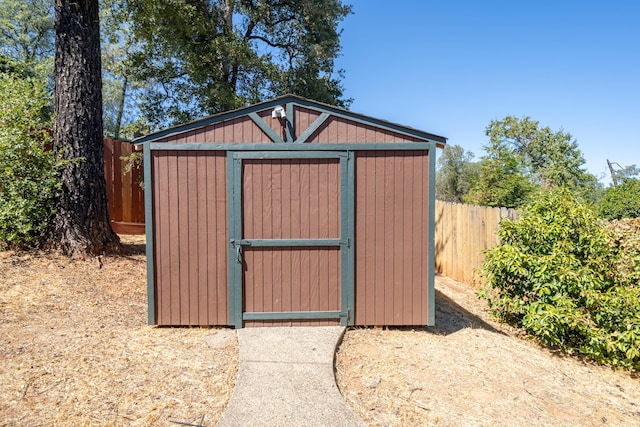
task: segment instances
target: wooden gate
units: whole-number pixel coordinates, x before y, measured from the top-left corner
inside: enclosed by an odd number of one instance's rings
[[[230,237],[230,323],[239,328],[245,324],[271,322],[329,324],[353,324],[354,279],[353,270],[353,193],[346,189],[353,186],[353,178],[349,171],[349,153],[333,151],[264,152],[233,152],[230,175],[229,233]]]

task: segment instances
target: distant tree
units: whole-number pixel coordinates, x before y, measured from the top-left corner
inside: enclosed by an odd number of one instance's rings
[[[101,75],[100,39],[98,7],[98,0],[77,0],[73,2],[55,0],[55,19],[56,39],[54,107],[55,115],[53,150],[69,161],[61,174],[62,186],[58,200],[56,213],[51,223],[49,245],[60,249],[68,255],[98,254],[107,251],[116,251],[120,249],[119,238],[111,229],[108,212],[104,174]]]
[[[566,187],[572,189],[578,188],[588,181],[587,173],[584,167],[585,161],[582,153],[572,135],[561,130],[554,132],[548,127],[541,127],[539,123],[528,118],[518,119],[512,116],[508,116],[501,120],[493,120],[485,131],[492,145],[501,145],[505,147],[518,157],[532,182],[545,188],[552,187]]]
[[[127,6],[136,40],[141,43],[141,49],[132,56],[131,68],[138,80],[148,82],[150,86],[145,92],[142,110],[154,127],[186,121],[201,116],[235,108],[274,96],[292,93],[326,103],[347,106],[349,102],[343,98],[340,72],[335,70],[335,60],[340,50],[340,21],[351,12],[351,8],[342,4],[341,0],[296,0],[272,2],[243,0],[195,0],[186,2],[169,0],[129,0]]]
[[[460,145],[446,145],[438,160],[438,165],[436,175],[436,198],[443,201],[460,203],[467,194],[478,176],[478,164],[470,161],[473,159],[473,153],[465,151]]]
[[[471,204],[495,207],[509,207],[516,208],[527,202],[537,187],[529,179],[524,172],[522,163],[519,157],[505,146],[501,144],[491,144],[485,147],[487,154],[480,159],[478,179],[474,183],[464,201]]]
[[[54,26],[52,10],[53,4],[52,0],[0,0],[0,49],[3,54],[27,64],[32,64],[53,56],[54,48]]]
[[[603,195],[597,204],[597,213],[602,217],[607,219],[640,218],[640,179],[628,178],[623,178],[621,182],[615,186],[611,186],[604,190]]]
[[[567,188],[584,201],[593,202],[597,199],[601,186],[595,176],[587,172],[584,167],[585,161],[583,155],[572,136],[562,130],[555,132],[548,127],[541,127],[539,123],[527,117],[520,120],[510,115],[501,120],[493,120],[486,129],[486,134],[489,138],[489,142],[485,147],[487,155],[482,158],[480,178],[470,193],[470,198],[478,203],[491,205],[507,203],[515,207],[525,202],[534,189]]]

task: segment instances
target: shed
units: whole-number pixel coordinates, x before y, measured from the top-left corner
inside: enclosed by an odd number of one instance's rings
[[[286,96],[153,133],[136,140],[144,145],[148,299],[148,323],[160,325],[228,325],[232,326],[301,325],[434,325],[434,273],[435,149],[447,143],[444,137],[294,96]]]

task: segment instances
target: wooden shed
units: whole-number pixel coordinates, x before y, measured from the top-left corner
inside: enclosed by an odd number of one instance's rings
[[[434,321],[434,247],[435,149],[447,143],[444,137],[294,96],[286,96],[151,134],[135,141],[144,145],[149,323],[161,325],[229,325],[233,326],[294,325],[432,325]]]

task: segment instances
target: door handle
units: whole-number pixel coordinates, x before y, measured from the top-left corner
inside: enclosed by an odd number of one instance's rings
[[[236,247],[236,262],[240,264],[244,263],[243,262],[242,246],[238,244]]]

